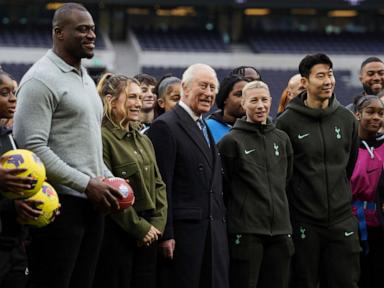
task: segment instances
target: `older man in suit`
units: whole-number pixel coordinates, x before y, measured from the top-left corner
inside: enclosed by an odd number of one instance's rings
[[[222,189],[222,171],[219,155],[211,135],[202,117],[203,113],[208,112],[213,105],[218,88],[218,81],[215,71],[206,64],[194,64],[183,73],[181,99],[177,106],[171,111],[162,115],[153,122],[148,134],[154,145],[159,168],[167,187],[168,205],[168,218],[166,228],[160,244],[164,257],[169,259],[169,263],[160,268],[160,278],[166,278],[167,287],[184,288],[212,287],[223,288],[229,287],[228,280],[228,251],[224,203]]]

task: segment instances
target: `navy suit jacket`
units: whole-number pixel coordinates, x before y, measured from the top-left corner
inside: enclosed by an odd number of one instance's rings
[[[228,250],[226,226],[225,209],[223,198],[221,161],[212,136],[209,131],[210,145],[209,147],[201,131],[191,117],[179,104],[174,109],[158,117],[152,124],[147,133],[155,148],[157,163],[164,182],[166,183],[168,206],[168,217],[163,239],[176,239],[175,262],[173,277],[182,279],[174,279],[172,287],[197,287],[192,284],[199,276],[204,249],[209,249],[213,268],[212,275],[212,287],[218,287],[223,288],[228,287],[227,281],[228,273]],[[178,258],[177,255],[185,255],[185,259]]]

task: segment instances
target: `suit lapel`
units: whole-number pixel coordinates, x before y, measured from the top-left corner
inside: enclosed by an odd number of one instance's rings
[[[201,131],[197,125],[186,111],[178,105],[174,109],[174,111],[177,115],[180,121],[179,123],[178,123],[180,127],[188,136],[203,154],[210,166],[212,167],[213,163],[212,162],[212,150],[208,145]],[[216,145],[212,143],[210,132],[208,131],[211,144],[209,145]]]

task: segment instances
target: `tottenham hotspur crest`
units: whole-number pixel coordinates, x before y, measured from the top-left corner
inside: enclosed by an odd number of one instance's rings
[[[279,146],[275,143],[273,143],[273,145],[275,152],[275,156],[277,156],[278,158],[279,154]]]
[[[335,130],[334,130],[336,134],[336,138],[339,139],[341,139],[342,138],[341,133],[341,129],[336,126],[335,125]]]

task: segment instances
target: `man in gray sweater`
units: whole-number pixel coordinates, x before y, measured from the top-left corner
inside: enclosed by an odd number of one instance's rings
[[[81,63],[81,58],[92,58],[95,45],[95,26],[91,15],[81,4],[67,3],[55,12],[52,23],[53,48],[30,68],[21,81],[18,93],[18,100],[14,124],[14,135],[19,146],[33,151],[41,158],[46,167],[48,180],[58,192],[62,207],[60,216],[52,223],[44,228],[32,230],[32,241],[29,253],[30,276],[29,287],[83,287],[91,287],[104,226],[104,219],[102,214],[96,210],[107,212],[118,209],[119,192],[103,183],[100,179],[111,174],[103,165],[101,134],[102,105],[94,83]]]

